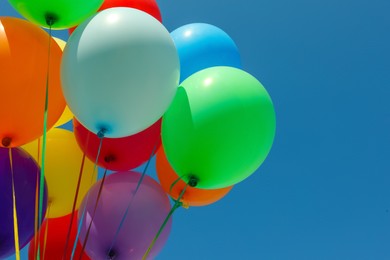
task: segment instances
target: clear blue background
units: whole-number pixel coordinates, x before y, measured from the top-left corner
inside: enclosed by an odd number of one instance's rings
[[[158,259],[168,259],[207,260],[211,259],[320,260],[390,260],[390,35],[390,0],[294,0],[248,0],[240,1],[224,0],[163,1],[159,2],[165,26],[171,31],[182,25],[194,22],[206,22],[222,28],[234,39],[240,50],[244,69],[260,80],[268,90],[274,102],[277,115],[277,134],[273,148],[267,160],[254,175],[236,186],[229,195],[216,204],[201,208],[180,209],[174,216],[173,228],[167,244]],[[0,15],[16,15],[5,0],[1,0]],[[66,33],[55,33],[64,39],[68,37]]]

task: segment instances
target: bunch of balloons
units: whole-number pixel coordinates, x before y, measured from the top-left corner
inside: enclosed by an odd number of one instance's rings
[[[159,8],[155,0],[9,0],[10,4],[28,20],[11,17],[0,17],[0,86],[3,98],[0,104],[0,241],[0,260],[13,254],[19,259],[19,250],[30,242],[28,259],[153,259],[165,245],[172,224],[170,217],[176,208],[209,205],[223,198],[235,185],[253,174],[265,160],[271,148],[275,133],[275,114],[271,98],[260,82],[242,69],[238,48],[230,36],[218,27],[203,23],[187,24],[169,33],[163,24]],[[145,174],[153,156],[156,156],[157,181]],[[67,42],[52,36],[52,30],[69,29],[70,36]],[[73,132],[58,127],[73,120]],[[103,177],[97,181],[98,168],[104,170]],[[144,171],[140,174],[133,169],[145,165]],[[174,200],[174,206],[169,202],[168,195]]]

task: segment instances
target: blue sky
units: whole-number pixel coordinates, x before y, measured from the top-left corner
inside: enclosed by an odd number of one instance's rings
[[[218,259],[313,260],[383,260],[390,259],[390,189],[390,63],[390,0],[355,1],[349,0],[258,0],[234,1],[230,0],[164,1],[159,2],[165,26],[171,31],[185,24],[196,22],[203,22],[215,25],[227,32],[235,41],[240,51],[244,69],[260,80],[269,92],[274,102],[277,116],[277,131],[274,145],[268,158],[255,174],[243,182],[236,185],[229,195],[215,204],[200,208],[180,209],[174,215],[172,231],[167,244],[157,259],[175,259],[198,260]],[[16,15],[5,0],[0,1],[0,15]],[[66,34],[57,34],[65,40]],[[156,176],[152,169],[149,174]]]

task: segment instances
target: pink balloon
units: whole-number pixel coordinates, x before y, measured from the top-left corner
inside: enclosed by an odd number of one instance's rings
[[[108,256],[116,260],[141,259],[148,248],[170,210],[171,206],[168,198],[161,186],[153,179],[146,174],[133,200],[133,192],[136,188],[142,174],[135,172],[118,172],[107,176],[102,190],[90,232],[85,250],[90,258],[96,260],[103,260],[110,259]],[[79,211],[79,221],[82,215],[83,209],[86,205],[86,209],[82,221],[82,226],[80,236],[80,242],[83,243],[85,239],[86,233],[92,217],[101,182],[101,179],[89,190],[89,197],[85,197]],[[165,228],[151,250],[148,259],[152,259],[157,255],[164,245],[168,237],[171,227],[171,221],[170,219]],[[115,235],[131,199],[132,199],[128,213],[114,245],[110,251]]]

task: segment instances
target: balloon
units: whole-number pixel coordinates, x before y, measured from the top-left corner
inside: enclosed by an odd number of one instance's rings
[[[243,180],[252,174],[264,161],[271,148],[275,133],[275,113],[271,99],[266,90],[257,79],[244,71],[230,67],[213,67],[196,73],[183,82],[176,95],[175,99],[163,118],[162,129],[162,136],[163,146],[168,159],[176,173],[187,183],[191,177],[198,179],[197,188],[214,189],[230,186]]]
[[[0,17],[0,69],[1,73],[0,82],[2,99],[0,103],[0,147],[16,147],[31,141],[37,138],[43,134],[44,107],[45,103],[47,73],[48,67],[47,63],[48,59],[48,45],[49,35],[42,29],[24,20],[10,17]],[[49,77],[49,86],[48,129],[53,126],[63,112],[65,106],[65,102],[62,92],[60,82],[60,64],[62,52],[53,39],[51,43]]]
[[[155,124],[141,132],[131,136],[120,138],[106,138],[103,140],[98,161],[98,165],[106,169],[117,171],[128,170],[133,169],[141,165],[149,159],[157,150],[161,143],[161,120],[158,120]],[[97,154],[100,143],[98,136],[90,132],[75,119],[74,122],[74,133],[78,144],[90,160],[96,161]]]
[[[162,22],[161,14],[157,3],[155,0],[104,0],[104,4],[100,7],[99,11],[101,11],[109,8],[118,7],[125,7],[134,8],[142,11],[147,13],[155,18],[161,22]]]
[[[218,27],[204,23],[192,23],[179,27],[170,34],[175,44],[178,51],[180,62],[180,69],[181,73],[180,78],[180,82],[181,82],[191,75],[203,69],[216,66],[227,66],[241,68],[240,54],[236,45],[229,35]]]
[[[159,8],[157,2],[154,0],[105,0],[103,4],[99,9],[98,11],[101,11],[109,8],[120,7],[125,7],[134,8],[140,10],[149,14],[161,22],[162,22],[162,20]],[[69,34],[72,34],[76,27],[72,27],[74,28],[69,29]]]
[[[72,120],[73,116],[73,115],[68,106],[66,106],[61,116],[55,124],[54,127],[58,127],[65,124],[71,120]]]
[[[142,174],[134,172],[117,172],[106,177],[93,221],[86,247],[87,254],[94,260],[105,260],[109,256],[113,259],[118,260],[141,259],[148,248],[170,210],[170,205],[169,200],[159,184],[146,174],[135,196],[132,195]],[[87,207],[82,221],[82,226],[80,236],[80,243],[84,242],[87,230],[92,217],[101,181],[100,181],[93,186],[89,192],[89,199],[85,198],[79,212],[79,220],[83,208]],[[162,248],[168,237],[171,226],[171,218],[157,240],[152,249],[148,259],[153,259]],[[116,233],[130,201],[131,205],[128,213],[113,247],[111,248]]]
[[[45,176],[47,183],[49,193],[50,211],[47,218],[57,218],[68,214],[72,212],[75,194],[78,182],[79,174],[83,156],[83,153],[78,146],[74,134],[67,130],[54,128],[47,133],[47,137],[45,163]],[[81,203],[83,196],[87,193],[89,189],[96,180],[96,175],[93,174],[94,167],[94,163],[87,158],[84,163],[78,198],[76,205],[77,209]],[[38,158],[38,151],[42,151],[42,137],[40,140],[40,147],[38,150],[38,140],[25,145],[22,147],[37,160]],[[43,158],[40,153],[39,158]]]
[[[58,120],[55,124],[54,127],[58,127],[68,122],[73,119],[73,115],[72,113],[68,107],[69,106],[65,106],[65,108],[62,114]],[[54,37],[53,38],[62,50],[64,50],[65,46],[66,46],[66,42],[60,38]]]
[[[32,22],[46,28],[50,27],[50,19],[52,23],[51,29],[64,29],[69,28],[81,23],[87,18],[96,12],[103,2],[103,0],[57,0],[53,1],[43,0],[9,0],[10,3],[19,13]]]
[[[175,182],[179,177],[174,171],[169,163],[166,158],[163,148],[161,147],[158,151],[156,155],[156,169],[157,175],[163,189],[167,193],[176,200],[177,200],[179,196],[187,184],[183,180],[179,180],[176,184]],[[189,186],[187,186],[186,190],[181,200],[181,201],[185,207],[192,206],[203,206],[211,204],[221,199],[231,190],[233,186],[226,187],[226,188],[210,190],[194,188]]]
[[[116,138],[128,136],[140,132],[155,123],[167,109],[173,98],[177,88],[179,76],[179,62],[175,46],[168,32],[162,24],[144,12],[135,9],[118,7],[106,9],[79,26],[71,36],[64,51],[61,75],[64,94],[69,107],[77,119],[90,131],[96,134],[101,130],[105,130],[105,137]]]
[[[63,40],[59,38],[55,37],[52,38],[56,41],[56,42],[62,51],[63,51],[66,45],[66,42]]]
[[[61,260],[63,256],[70,223],[71,218],[71,214],[58,218],[47,219],[43,224],[38,233],[31,242],[29,246],[28,255],[28,260],[33,260],[37,259],[36,257],[38,244],[36,242],[39,235],[40,243],[40,259]],[[76,237],[77,229],[77,221],[74,220],[72,226],[68,244],[67,249],[66,255],[64,259],[71,259],[72,248]],[[79,259],[82,248],[81,244],[78,241],[74,257],[74,259]],[[81,260],[89,260],[90,258],[84,253]],[[45,233],[48,226],[46,241],[46,246],[45,243]],[[77,210],[75,213],[77,217]]]
[[[30,241],[34,234],[35,214],[35,203],[37,182],[40,171],[39,167],[33,158],[20,148],[12,148],[12,160],[14,176],[14,182],[16,202],[16,207],[18,223],[18,235],[20,248],[23,248]],[[14,240],[14,229],[12,189],[12,179],[9,154],[9,149],[5,148],[0,148],[0,224],[0,260],[15,253]],[[47,189],[45,184],[44,196],[42,208],[44,217],[47,204]]]

